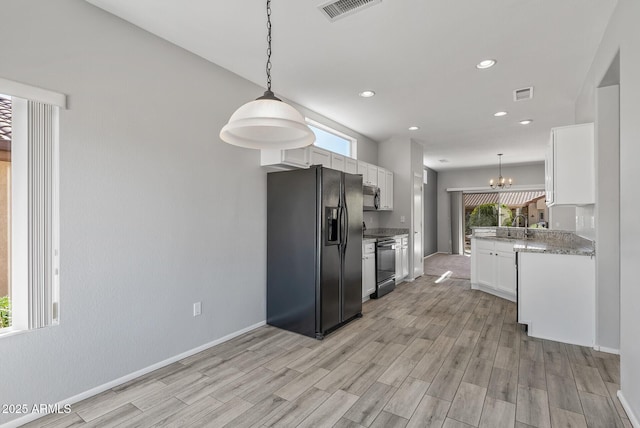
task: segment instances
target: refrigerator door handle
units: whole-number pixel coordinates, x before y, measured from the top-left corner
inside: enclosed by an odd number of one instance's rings
[[[347,246],[348,242],[349,228],[349,217],[348,208],[345,200],[344,208],[343,206],[344,216],[344,234],[343,247],[343,251],[346,251]]]
[[[344,221],[345,217],[345,206],[341,205],[339,209],[339,219],[338,217],[340,231],[339,232],[339,242],[342,246],[343,245],[345,241],[345,235],[346,237],[345,230],[346,226]]]

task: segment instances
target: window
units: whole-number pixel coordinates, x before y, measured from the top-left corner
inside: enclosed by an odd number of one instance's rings
[[[0,333],[39,328],[57,323],[59,318],[58,301],[59,288],[58,279],[59,242],[58,233],[58,122],[59,106],[64,107],[66,98],[62,95],[0,78],[0,323]]]
[[[309,127],[314,133],[316,137],[314,145],[329,151],[353,158],[357,158],[356,148],[357,146],[357,140],[340,132],[307,118],[306,120]]]

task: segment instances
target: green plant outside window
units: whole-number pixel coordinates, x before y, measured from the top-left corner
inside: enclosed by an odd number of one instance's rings
[[[5,328],[11,326],[11,304],[8,296],[3,296],[5,297],[0,297],[0,328]]]
[[[467,224],[469,228],[474,227],[484,227],[507,226],[511,226],[513,219],[513,214],[506,204],[499,204],[499,213],[498,210],[498,204],[492,203],[488,203],[486,204],[479,205],[472,211]]]

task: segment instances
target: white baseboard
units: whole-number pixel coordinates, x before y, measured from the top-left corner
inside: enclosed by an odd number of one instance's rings
[[[449,253],[440,252],[437,252],[433,253],[423,257],[423,261],[424,260],[435,255],[440,254],[447,254]]]
[[[237,331],[215,340],[159,362],[101,385],[61,401],[57,403],[58,408],[62,408],[66,404],[73,404],[136,378],[163,367],[205,350],[263,326],[267,324],[265,320]],[[47,413],[31,413],[0,425],[0,428],[14,428],[35,420],[39,418],[44,417]]]
[[[637,415],[635,415],[628,402],[624,396],[622,390],[617,390],[617,396],[629,419],[631,423],[634,428],[640,428],[640,420]]]
[[[604,347],[596,345],[592,348],[595,350],[601,352],[613,354],[618,355],[620,355],[620,351],[619,349]]]

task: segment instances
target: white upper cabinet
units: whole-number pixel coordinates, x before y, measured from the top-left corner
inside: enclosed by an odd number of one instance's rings
[[[367,177],[369,181],[370,184],[375,186],[379,185],[378,180],[378,167],[374,165],[367,164]]]
[[[380,205],[379,210],[393,210],[393,173],[383,168],[340,154],[332,152],[316,146],[310,146],[305,148],[282,150],[261,150],[261,165],[271,170],[288,170],[298,168],[307,168],[311,165],[318,165],[352,174],[359,174],[363,176],[363,184],[380,187]]]
[[[331,168],[337,170],[342,171],[344,172],[346,167],[345,160],[345,156],[339,154],[333,153],[331,153]]]
[[[387,205],[386,200],[387,196],[386,181],[386,176],[384,168],[377,168],[377,179],[378,187],[380,190],[380,209],[384,210]]]
[[[354,159],[346,156],[345,161],[345,167],[344,172],[352,174],[358,174],[358,167],[357,169],[358,164],[357,160]]]
[[[359,174],[363,176],[363,183],[367,185],[367,179],[366,181],[367,175],[367,163],[363,161],[357,161],[357,174]]]
[[[268,166],[277,169],[281,169],[304,168],[308,167],[308,152],[306,148],[298,148],[300,149],[280,150],[276,149],[266,150],[261,150],[261,166]]]
[[[321,165],[328,168],[331,168],[331,152],[314,146],[310,146],[309,151],[309,165]]]
[[[386,210],[393,210],[394,186],[393,176],[393,172],[385,170],[385,190],[386,194],[382,208]]]
[[[550,141],[545,160],[545,175],[546,201],[548,206],[561,205],[575,206],[595,204],[595,171],[594,148],[594,127],[593,123],[561,127],[552,129]]]
[[[377,168],[377,183],[380,190],[380,210],[393,210],[393,173],[383,168]]]
[[[375,166],[362,161],[358,161],[357,173],[363,175],[363,184],[370,185],[377,185],[377,172],[378,168]]]

